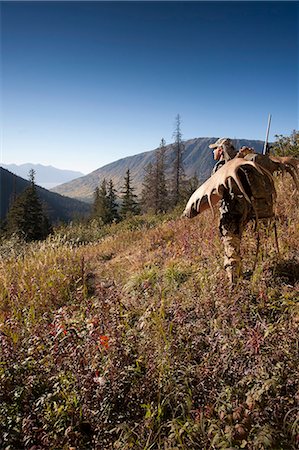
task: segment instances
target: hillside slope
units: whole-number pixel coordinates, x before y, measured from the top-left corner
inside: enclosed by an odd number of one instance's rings
[[[83,175],[83,173],[81,172],[69,170],[59,169],[49,165],[47,166],[39,164],[26,163],[21,165],[11,164],[2,164],[3,168],[23,178],[27,179],[29,171],[32,169],[35,171],[35,180],[37,184],[47,189],[49,189],[59,184],[68,182]]]
[[[81,450],[150,450],[211,450],[228,448],[252,450],[296,450],[298,442],[298,373],[299,223],[298,197],[292,195],[289,179],[278,182],[278,230],[280,254],[276,252],[273,228],[261,227],[261,244],[255,271],[251,273],[255,261],[256,237],[253,224],[247,227],[242,244],[243,267],[248,276],[231,291],[222,265],[223,253],[215,220],[208,211],[191,221],[170,216],[138,217],[108,227],[84,229],[85,237],[90,233],[91,244],[77,247],[71,245],[81,228],[65,227],[45,243],[21,246],[19,258],[8,243],[0,252],[0,335],[2,350],[0,373],[0,446],[4,448],[41,448],[45,450],[75,447]]]
[[[49,218],[52,222],[63,221],[69,221],[80,216],[86,216],[90,211],[90,206],[86,203],[51,192],[37,185],[37,191],[40,199],[44,205]],[[4,168],[0,167],[0,221],[5,218],[14,196],[19,194],[25,190],[29,186],[30,182],[29,181],[15,175]]]
[[[117,190],[120,190],[124,183],[125,172],[129,168],[131,172],[133,182],[137,195],[141,192],[144,173],[144,169],[148,163],[153,162],[155,150],[146,152],[124,158],[104,166],[85,176],[53,188],[52,191],[75,198],[91,201],[94,190],[101,182],[104,178],[107,180],[112,179]],[[208,147],[211,143],[215,142],[216,138],[194,138],[184,142],[185,146],[183,154],[183,160],[186,176],[191,178],[196,172],[198,177],[204,181],[209,175],[214,164],[212,152]],[[233,141],[237,149],[244,145],[253,147],[260,153],[264,145],[262,141],[258,141],[242,139],[237,139]],[[172,165],[172,161],[174,157],[174,152],[171,145],[167,145],[167,156],[168,176]]]

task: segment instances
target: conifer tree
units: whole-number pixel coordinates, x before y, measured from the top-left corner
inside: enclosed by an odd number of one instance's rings
[[[138,195],[134,194],[135,189],[132,185],[131,174],[130,176],[130,171],[128,168],[124,179],[124,184],[123,188],[121,192],[123,194],[121,200],[122,198],[122,202],[120,212],[122,218],[124,218],[128,216],[133,215],[139,214],[140,211],[139,206],[137,200],[137,196]]]
[[[92,208],[92,214],[91,212],[92,218],[97,218],[98,216],[99,207],[100,201],[100,191],[98,185],[95,189],[93,196],[94,198]]]
[[[94,219],[95,218],[101,219],[104,224],[108,224],[110,220],[109,207],[107,192],[107,183],[105,179],[101,183],[100,187],[96,187],[94,194],[93,215]]]
[[[159,148],[156,152],[156,179],[157,183],[156,198],[156,213],[165,212],[168,208],[168,195],[166,179],[166,163],[165,159],[166,155],[166,142],[162,137]]]
[[[200,181],[198,177],[196,171],[193,176],[186,182],[186,186],[185,193],[186,200],[189,199],[189,198],[199,186],[200,185]]]
[[[119,221],[118,207],[117,202],[116,189],[115,191],[112,179],[110,179],[108,187],[107,199],[108,203],[109,219],[109,223],[116,222],[114,221]]]
[[[145,169],[145,173],[143,181],[142,200],[142,207],[144,211],[151,211],[156,214],[167,211],[167,196],[168,196],[166,184],[165,169],[165,154],[166,150],[165,145],[165,140],[162,138],[159,149],[156,150],[154,162],[147,165]]]
[[[184,149],[184,145],[182,140],[181,125],[181,119],[179,113],[175,119],[176,121],[175,130],[173,134],[175,141],[173,145],[175,156],[173,164],[173,174],[171,194],[171,199],[173,207],[177,205],[184,197],[183,192],[184,188],[185,176],[183,164],[182,155]]]
[[[153,164],[150,162],[144,169],[144,176],[142,186],[141,200],[142,212],[155,212],[155,192],[156,188],[155,183],[155,172]]]
[[[30,185],[18,196],[17,196],[10,209],[7,216],[7,233],[10,235],[15,233],[16,234],[23,237],[26,241],[41,240],[45,239],[52,230],[52,228],[46,215],[43,210],[42,204],[39,199],[36,188],[35,181],[35,173],[33,169],[29,173],[29,177]]]

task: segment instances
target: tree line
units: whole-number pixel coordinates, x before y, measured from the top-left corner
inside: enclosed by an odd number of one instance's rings
[[[195,173],[190,180],[186,180],[183,162],[183,158],[184,144],[182,138],[180,115],[176,115],[175,129],[173,134],[174,142],[171,147],[173,151],[167,156],[167,149],[165,140],[162,137],[159,148],[155,152],[153,160],[144,169],[144,173],[142,186],[142,190],[140,198],[136,196],[130,169],[127,169],[120,195],[117,202],[117,196],[111,179],[109,183],[104,179],[99,187],[95,188],[93,207],[93,218],[100,218],[104,224],[120,220],[132,215],[143,213],[161,214],[173,209],[178,205],[185,201],[198,186],[199,181]],[[170,171],[166,168],[170,164]],[[169,162],[169,155],[172,159]]]
[[[118,196],[112,180],[103,179],[99,186],[95,188],[90,217],[91,220],[97,219],[104,225],[113,223],[141,213],[147,213],[160,214],[175,208],[178,204],[183,202],[197,187],[198,181],[196,177],[191,180],[186,181],[183,163],[184,144],[182,139],[180,115],[177,115],[173,137],[174,137],[173,152],[169,152],[172,159],[167,158],[166,141],[162,138],[159,146],[154,155],[153,161],[145,167],[141,194],[140,198],[136,195],[131,173],[129,168],[126,172],[123,185]],[[47,216],[45,207],[39,198],[35,183],[35,173],[32,169],[29,174],[30,185],[19,195],[12,199],[12,203],[2,229],[7,236],[14,234],[21,236],[25,241],[41,240],[47,237],[52,231],[52,226]],[[169,178],[167,180],[167,165],[170,165]]]
[[[103,179],[100,185],[95,188],[90,220],[98,219],[103,224],[110,224],[141,213],[161,214],[172,210],[185,202],[198,186],[199,182],[196,173],[190,179],[186,179],[183,162],[184,143],[182,138],[180,114],[176,116],[174,136],[174,142],[171,147],[173,151],[168,155],[165,141],[162,137],[159,148],[155,152],[153,160],[145,167],[141,194],[140,198],[136,195],[130,170],[127,169],[119,197],[112,180],[107,181]],[[25,241],[44,240],[53,230],[42,203],[39,198],[35,184],[35,173],[32,169],[29,174],[30,185],[19,195],[14,198],[2,228],[1,232],[7,236],[14,234],[21,236]],[[271,151],[273,154],[288,155],[299,157],[299,132],[295,130],[288,136],[277,135]]]

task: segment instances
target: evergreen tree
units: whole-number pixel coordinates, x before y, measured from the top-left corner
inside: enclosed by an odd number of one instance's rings
[[[182,154],[184,149],[184,145],[182,140],[181,125],[181,119],[179,113],[176,117],[176,121],[175,130],[173,136],[175,139],[173,146],[175,156],[173,164],[173,176],[171,194],[171,199],[173,207],[177,205],[184,197],[183,192],[184,188],[185,176],[182,158]]]
[[[132,187],[132,182],[129,169],[127,169],[126,175],[124,179],[124,183],[123,190],[120,192],[124,195],[122,195],[122,201],[120,213],[122,218],[124,218],[128,216],[133,215],[139,214],[140,210],[139,211],[139,206],[137,200],[137,195],[133,193],[135,189],[136,188]]]
[[[162,138],[159,149],[156,150],[154,162],[147,165],[145,169],[145,173],[143,181],[142,200],[142,206],[144,211],[151,211],[156,214],[167,211],[167,194],[165,171],[165,154],[166,150],[165,145],[165,140]]]
[[[94,219],[95,218],[101,219],[104,224],[105,224],[109,223],[110,219],[109,209],[109,205],[107,193],[107,183],[105,179],[101,183],[100,187],[96,187],[94,194],[93,215]]]
[[[143,186],[141,196],[141,204],[143,212],[155,212],[155,192],[156,188],[155,183],[155,172],[153,164],[150,162],[144,169],[144,176],[142,186]]]
[[[29,173],[29,177],[30,185],[18,196],[17,196],[10,209],[7,216],[7,233],[10,235],[15,233],[16,234],[23,237],[26,241],[41,240],[45,239],[52,230],[52,228],[46,215],[43,211],[43,208],[38,196],[35,184],[35,173],[33,169]]]
[[[157,183],[156,194],[156,213],[165,212],[168,208],[168,195],[166,179],[166,163],[165,159],[166,155],[166,142],[162,137],[159,148],[156,152],[156,179]]]
[[[196,171],[193,176],[187,181],[186,185],[185,194],[186,200],[190,199],[189,198],[199,186],[200,185],[200,181],[198,177]]]
[[[92,208],[92,212],[91,214],[92,218],[97,218],[98,216],[99,207],[100,201],[100,191],[98,185],[95,189],[93,196],[94,198]]]
[[[114,221],[119,221],[119,217],[118,210],[116,191],[114,187],[112,179],[110,179],[108,187],[107,199],[108,203],[109,219],[109,223],[116,222]]]

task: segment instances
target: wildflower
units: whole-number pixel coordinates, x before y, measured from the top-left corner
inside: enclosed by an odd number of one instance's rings
[[[101,335],[99,338],[99,342],[102,347],[106,349],[110,348],[109,347],[109,337],[105,335]]]

